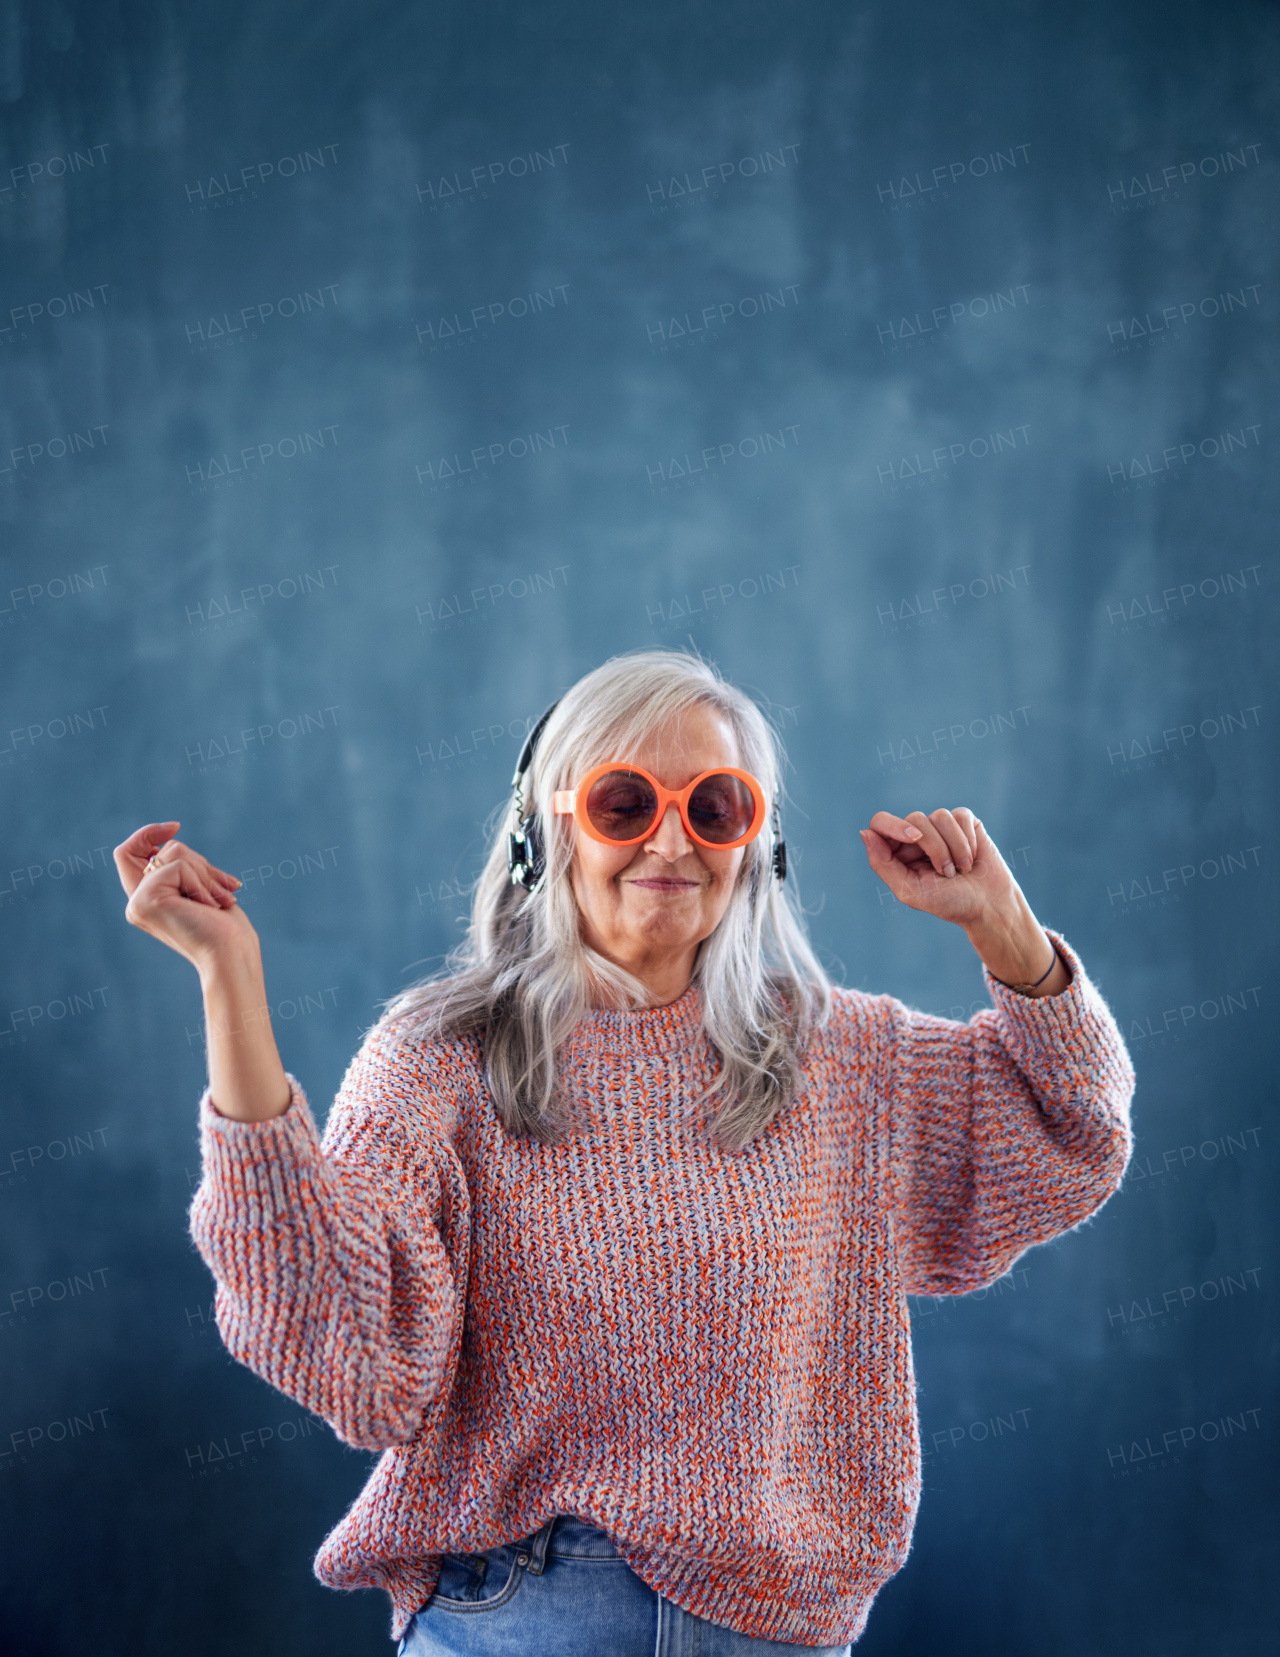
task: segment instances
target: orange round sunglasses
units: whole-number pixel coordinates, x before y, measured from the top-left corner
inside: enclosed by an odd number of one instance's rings
[[[637,766],[610,762],[590,769],[575,789],[554,791],[553,813],[573,816],[582,831],[600,843],[618,846],[636,845],[655,833],[671,803],[677,806],[686,832],[696,843],[714,849],[733,849],[752,842],[763,826],[767,810],[761,783],[746,770],[726,767],[704,772],[679,791],[666,790],[651,774]]]

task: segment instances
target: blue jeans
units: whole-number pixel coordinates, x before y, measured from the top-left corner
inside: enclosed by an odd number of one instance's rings
[[[405,1657],[678,1657],[849,1657],[851,1646],[815,1647],[749,1637],[713,1624],[674,1605],[639,1579],[602,1530],[575,1517],[556,1516],[525,1541],[496,1546],[481,1554],[444,1556],[435,1594],[415,1616],[397,1650]]]

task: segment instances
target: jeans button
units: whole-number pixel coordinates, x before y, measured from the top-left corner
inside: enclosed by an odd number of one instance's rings
[[[521,1553],[517,1559],[517,1564],[522,1567],[527,1566],[530,1561],[530,1556],[526,1553]]]

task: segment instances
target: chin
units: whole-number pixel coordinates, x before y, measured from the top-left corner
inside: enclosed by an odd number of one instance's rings
[[[688,943],[701,936],[701,929],[696,923],[701,920],[701,905],[696,901],[698,894],[677,897],[657,892],[640,892],[635,895],[639,901],[626,907],[625,913],[634,929],[649,941],[658,940],[676,945]]]

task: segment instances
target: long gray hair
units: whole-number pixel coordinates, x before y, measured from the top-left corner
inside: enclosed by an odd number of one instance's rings
[[[526,808],[538,811],[546,849],[546,876],[533,893],[511,884],[505,855],[511,815],[504,811],[475,891],[469,930],[442,970],[392,1000],[385,1016],[403,1038],[481,1038],[488,1084],[505,1130],[554,1143],[570,1123],[556,1084],[556,1056],[601,989],[619,1007],[645,1007],[652,1001],[642,982],[586,945],[569,873],[576,830],[572,817],[552,815],[552,792],[573,787],[589,767],[604,760],[626,760],[656,731],[700,704],[720,712],[736,734],[743,766],[757,777],[770,804],[779,799],[784,759],[778,735],[753,702],[698,656],[660,649],[617,656],[583,677],[562,698],[540,736],[525,784]],[[771,836],[766,830],[747,846],[729,904],[714,932],[699,947],[693,977],[699,988],[703,1029],[721,1058],[716,1077],[703,1096],[724,1096],[711,1123],[715,1137],[729,1151],[744,1148],[797,1092],[805,1041],[830,1013],[831,985],[812,951],[795,898],[773,877]]]

